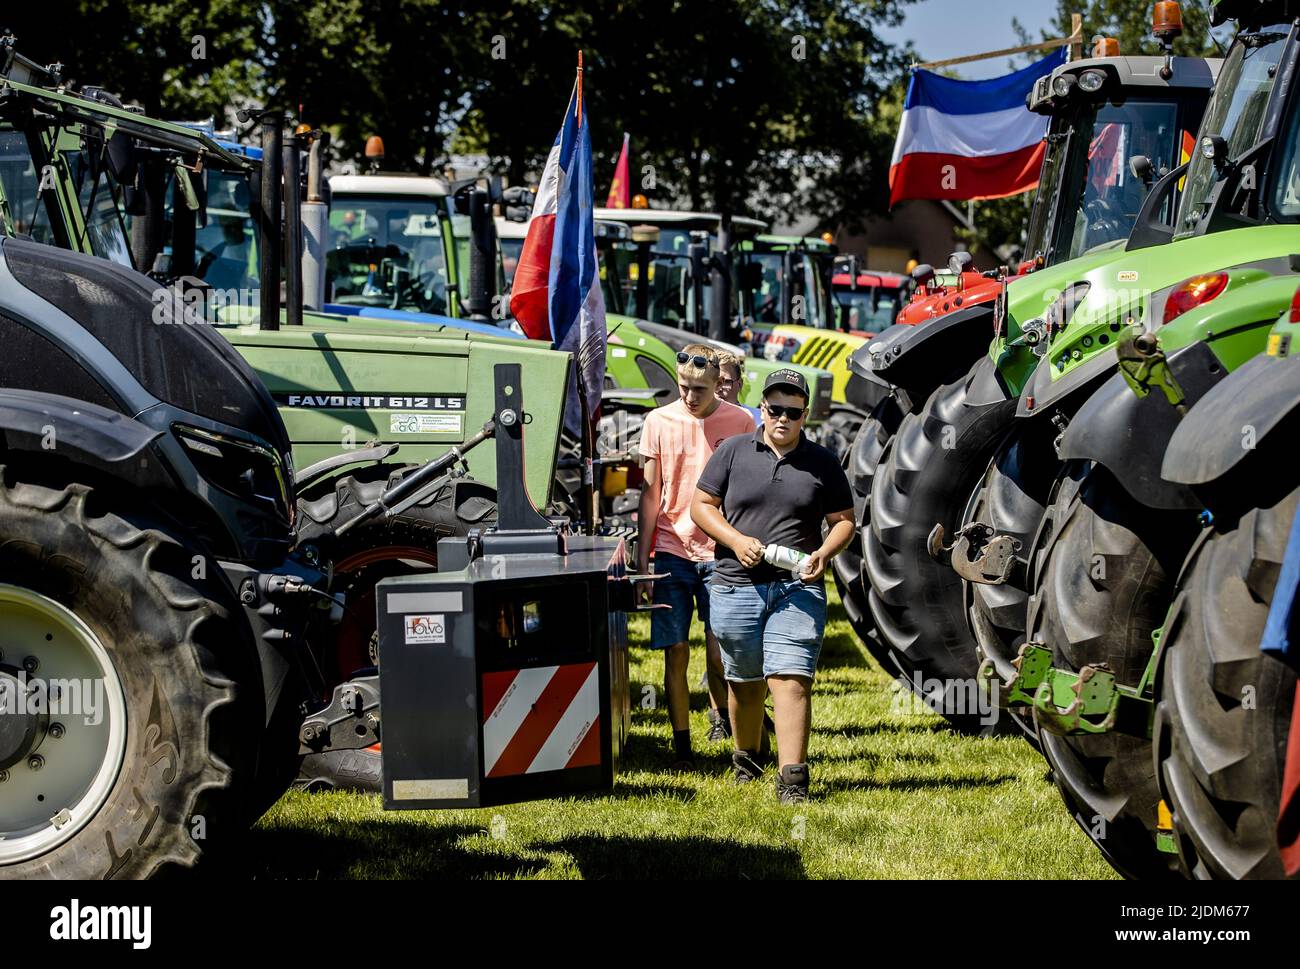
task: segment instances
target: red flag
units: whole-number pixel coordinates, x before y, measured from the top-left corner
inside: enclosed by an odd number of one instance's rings
[[[630,187],[630,160],[629,137],[625,132],[622,148],[606,202],[606,207],[613,208],[631,208]]]

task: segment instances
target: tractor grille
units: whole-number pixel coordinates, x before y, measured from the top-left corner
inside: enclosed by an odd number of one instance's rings
[[[791,360],[798,364],[825,369],[829,369],[833,363],[846,355],[850,348],[847,342],[820,336],[809,338]]]

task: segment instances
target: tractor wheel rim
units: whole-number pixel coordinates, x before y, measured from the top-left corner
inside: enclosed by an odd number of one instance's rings
[[[6,751],[7,760],[20,755],[8,768],[0,785],[0,865],[22,862],[45,854],[74,837],[104,805],[118,778],[126,752],[126,700],[112,659],[98,637],[77,615],[55,600],[21,587],[0,583],[0,627],[6,630],[4,646],[5,692],[0,697],[0,717],[22,717],[39,726],[35,738]],[[23,731],[9,730],[9,738]]]

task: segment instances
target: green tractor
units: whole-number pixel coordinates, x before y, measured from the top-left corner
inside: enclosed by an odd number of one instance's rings
[[[1103,819],[1098,845],[1121,871],[1165,873],[1177,863],[1160,838],[1159,781],[1151,758],[1158,639],[1182,564],[1203,531],[1204,511],[1254,503],[1273,483],[1238,474],[1236,495],[1220,495],[1200,482],[1195,490],[1162,478],[1161,462],[1180,415],[1226,374],[1264,352],[1272,323],[1294,294],[1298,251],[1295,107],[1296,6],[1284,4],[1219,4],[1216,16],[1236,15],[1242,28],[1228,58],[1193,161],[1174,242],[1123,266],[1144,279],[1140,305],[1130,307],[1117,333],[1108,321],[1082,310],[1042,342],[1042,359],[1022,394],[1022,416],[1076,395],[1065,430],[1042,470],[1055,476],[1027,547],[1029,598],[1019,645],[1014,637],[990,637],[990,669],[1015,697],[1033,696],[1030,710],[1064,797],[1077,817]],[[1068,702],[1088,682],[1091,707]],[[1101,335],[1112,335],[1116,353],[1099,350]],[[1096,716],[1096,710],[1120,708],[1130,715]],[[1169,285],[1164,281],[1190,270],[1198,274]],[[990,543],[1016,532],[988,533]],[[1027,446],[1043,455],[1043,439]],[[1097,386],[1118,365],[1120,374]],[[1104,664],[1108,680],[1093,673]]]
[[[619,307],[635,317],[637,329],[665,343],[674,354],[690,343],[702,342],[746,356],[744,386],[739,397],[741,404],[756,408],[761,403],[763,379],[774,370],[790,365],[805,375],[812,393],[808,426],[813,437],[821,435],[833,411],[834,377],[827,369],[751,355],[753,348],[738,325],[745,286],[733,287],[733,274],[728,262],[735,250],[762,230],[763,222],[738,216],[729,219],[729,242],[720,243],[720,218],[717,214],[660,209],[596,209],[598,219],[628,224],[627,236],[606,238],[600,248],[607,305]]]
[[[1003,323],[1008,298],[1038,314],[1083,273],[1121,260],[1153,179],[1177,185],[1168,175],[1184,161],[1219,66],[1217,61],[1173,57],[1166,67],[1165,58],[1114,56],[1069,62],[1038,83],[1029,108],[1050,115],[1042,177],[1029,223],[1029,259],[1013,279],[1000,270],[995,290],[979,284],[930,298],[952,303],[976,293],[987,295],[927,321],[888,329],[855,355],[849,394],[872,414],[856,441],[847,466],[860,501],[860,578],[854,582],[851,552],[837,559],[837,576],[860,614],[865,639],[884,668],[897,672],[956,722],[983,731],[988,726],[968,688],[976,640],[967,625],[962,579],[929,554],[930,534],[937,522],[950,534],[966,519],[975,489],[1005,431],[1023,373],[1002,377],[1018,361],[1029,367],[1036,358],[1019,335],[1009,344]],[[1151,233],[1174,219],[1171,200],[1151,209]],[[998,601],[989,605],[996,618],[1023,610],[1023,605]],[[958,253],[949,269],[955,278],[965,278],[969,257]],[[989,587],[986,596],[1002,596],[1004,587]],[[1015,493],[989,500],[1017,500]]]
[[[312,703],[338,707],[347,683],[376,665],[373,587],[382,578],[437,565],[437,539],[484,527],[496,518],[496,458],[492,449],[466,447],[494,411],[492,387],[478,379],[500,363],[521,364],[531,421],[526,443],[527,490],[533,505],[549,509],[554,498],[563,401],[572,357],[509,333],[470,331],[459,321],[428,323],[302,311],[302,278],[293,255],[282,265],[279,212],[282,160],[290,187],[298,186],[299,145],[283,153],[280,118],[264,117],[262,158],[233,150],[195,128],[147,119],[98,89],[73,93],[10,50],[0,89],[0,133],[26,149],[31,165],[5,167],[31,184],[4,184],[4,195],[38,203],[19,213],[4,205],[6,234],[26,225],[59,246],[155,270],[156,278],[182,282],[182,300],[194,305],[253,368],[275,402],[291,440],[297,499],[295,534],[333,562],[335,587],[350,603],[338,632],[320,658]],[[208,200],[219,197],[231,181],[259,186],[245,196],[252,218],[222,229],[255,233],[241,242],[249,286],[214,287],[195,273],[240,259],[195,259],[196,236],[206,228]],[[303,768],[329,773],[356,743],[346,736],[349,717],[339,716],[336,729],[313,736]],[[451,454],[455,462],[380,515],[343,528],[432,460]],[[295,251],[297,205],[285,207],[290,251]],[[286,306],[280,306],[280,269],[285,268]],[[159,285],[159,302],[178,290]]]
[[[1205,506],[1211,522],[1199,534],[1174,586],[1168,614],[1163,621],[1149,690],[1155,703],[1151,748],[1165,822],[1158,834],[1162,848],[1176,850],[1181,872],[1188,877],[1226,879],[1286,877],[1279,841],[1295,839],[1294,820],[1283,823],[1280,812],[1286,755],[1297,743],[1295,656],[1286,661],[1260,651],[1267,626],[1289,614],[1294,589],[1274,591],[1285,562],[1293,568],[1298,483],[1288,449],[1295,439],[1300,380],[1293,344],[1300,329],[1300,292],[1298,288],[1290,307],[1270,333],[1266,352],[1250,359],[1212,387],[1182,416],[1164,451],[1160,474],[1167,483],[1192,490]],[[1241,447],[1243,430],[1253,435],[1252,448]]]

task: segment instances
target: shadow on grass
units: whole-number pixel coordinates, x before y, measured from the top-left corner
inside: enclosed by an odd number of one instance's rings
[[[868,791],[894,791],[913,792],[933,790],[957,790],[995,787],[1018,780],[1015,775],[1005,774],[994,777],[971,777],[931,776],[880,781],[862,780],[831,780],[815,783],[816,793],[830,793]]]
[[[856,637],[851,633],[838,633],[826,636],[818,662],[818,670],[841,668],[867,668],[871,665]]]
[[[544,862],[523,857],[474,851],[463,840],[484,833],[482,828],[461,825],[442,827],[399,821],[377,823],[372,819],[353,821],[333,819],[327,827],[254,829],[244,845],[244,858],[231,870],[255,873],[255,877],[273,879],[397,878],[402,879],[442,878],[455,879],[482,878],[517,878],[534,876],[546,867]]]
[[[817,764],[835,762],[860,762],[867,766],[885,760],[918,764],[934,764],[940,760],[936,754],[916,752],[894,752],[884,753],[868,751],[859,751],[841,752],[837,751],[823,752],[810,753],[810,762]]]
[[[621,799],[667,797],[685,804],[691,803],[697,796],[699,790],[687,783],[678,784],[666,783],[641,784],[618,781],[612,794],[604,795],[610,799]]]
[[[540,851],[562,851],[570,854],[584,879],[667,879],[678,880],[698,878],[747,879],[803,879],[807,877],[800,855],[796,850],[702,837],[660,837],[594,836],[580,835],[531,846]]]
[[[883,721],[866,724],[848,724],[836,727],[814,725],[812,729],[814,734],[822,734],[828,737],[853,738],[885,734],[922,733],[949,733],[958,736],[945,721],[929,722],[919,719],[902,722],[896,721]]]

